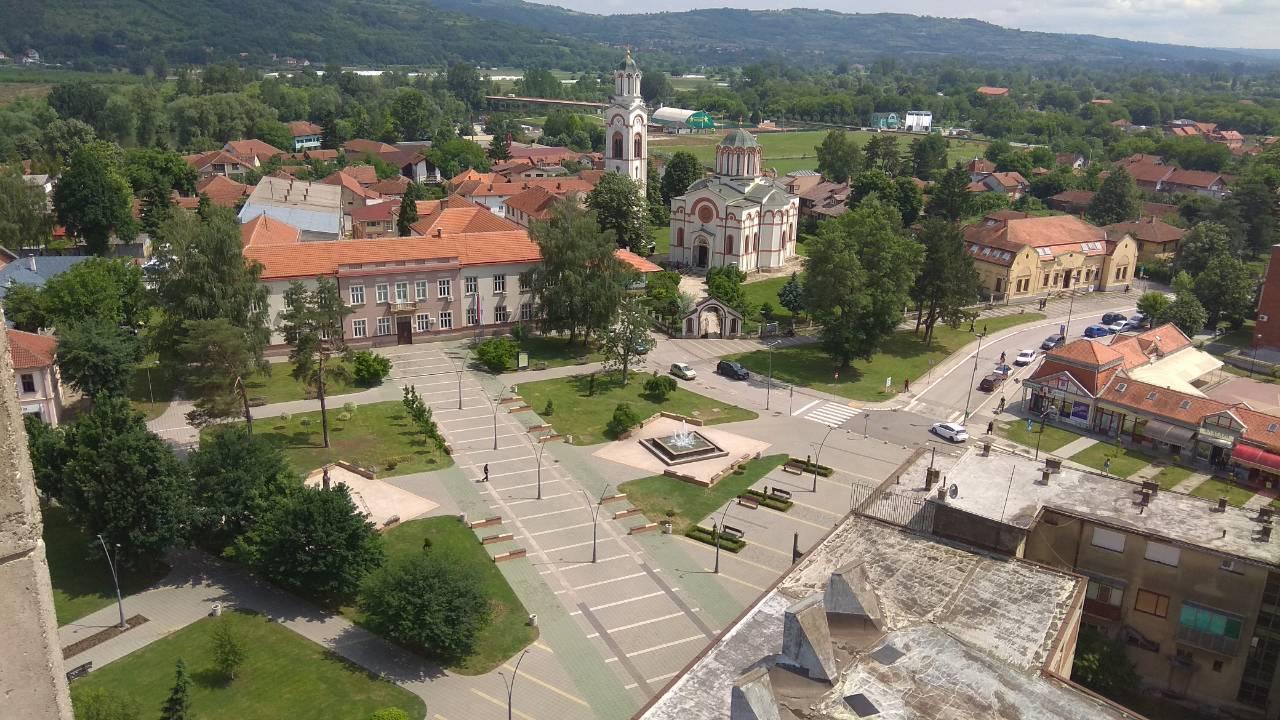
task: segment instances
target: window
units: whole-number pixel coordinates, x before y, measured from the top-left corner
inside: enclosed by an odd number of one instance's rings
[[[397,303],[407,303],[409,300],[409,290],[407,282],[397,282],[395,285],[395,297]]]
[[[675,244],[678,247],[684,247],[684,232],[683,228],[678,228],[676,233]]]
[[[415,300],[422,301],[428,299],[428,282],[425,280],[418,280],[415,284]]]
[[[520,320],[524,322],[532,321],[533,317],[532,303],[525,302],[520,305]]]
[[[367,319],[354,319],[351,321],[352,337],[355,338],[363,338],[367,336]]]
[[[385,316],[377,318],[376,331],[376,335],[388,335],[391,333],[392,325],[392,319],[388,316]]]
[[[1134,610],[1163,618],[1167,617],[1169,600],[1167,596],[1162,595],[1145,590],[1139,589],[1136,594]]]
[[[1087,598],[1098,602],[1117,607],[1121,605],[1123,594],[1123,587],[1114,586],[1094,579],[1089,579],[1086,594]]]
[[[1043,276],[1042,285],[1045,286],[1050,286],[1050,275],[1047,271]],[[1052,284],[1056,285],[1057,276],[1055,274],[1054,278],[1055,282]]]
[[[440,298],[447,298],[451,297],[451,280],[447,279],[439,279],[437,283],[437,296]]]
[[[642,146],[642,138],[640,134],[636,134],[634,138],[634,151],[633,158],[639,158],[643,157]]]
[[[531,276],[526,273],[518,275],[518,280],[519,290],[522,292],[528,291],[532,289],[531,280]]]
[[[1212,671],[1219,674],[1222,670],[1225,663],[1221,660],[1214,660],[1212,666]]]
[[[497,275],[494,275],[492,279],[493,285],[493,292],[496,294],[506,292],[506,276],[501,274]]]
[[[415,315],[415,332],[427,332],[430,328],[430,315],[425,313]]]
[[[474,307],[467,307],[465,314],[466,325],[474,325],[478,324],[478,310]]]
[[[1175,547],[1161,543],[1148,541],[1145,551],[1145,558],[1148,560],[1173,567],[1177,567],[1180,559],[1180,550]]]
[[[499,305],[494,308],[494,314],[493,323],[505,323],[509,321],[509,312],[505,305]]]
[[[1179,408],[1185,410],[1190,409],[1191,405],[1191,400],[1184,400],[1179,403]]]
[[[727,235],[724,241],[724,246],[723,251],[725,255],[733,254],[734,250],[734,239],[732,235]]]
[[[353,285],[349,287],[349,299],[351,305],[363,305],[365,302],[365,290],[364,285]]]
[[[612,153],[611,157],[614,159],[622,159],[623,153],[623,137],[621,133],[615,133],[612,140]]]
[[[22,374],[20,379],[23,394],[36,393],[36,386],[33,374]]]
[[[375,284],[375,294],[377,303],[387,303],[389,299],[388,285],[384,283]]]
[[[1224,614],[1199,605],[1184,602],[1181,609],[1179,620],[1180,629],[1194,630],[1212,635],[1238,640],[1241,634],[1243,623],[1242,619],[1237,616]]]
[[[1123,552],[1125,545],[1125,534],[1103,528],[1095,527],[1093,531],[1092,542],[1093,546],[1116,552]]]
[[[475,295],[478,291],[478,278],[474,276],[469,276],[464,278],[464,294],[469,295]]]
[[[452,316],[452,311],[444,311],[439,314],[437,325],[439,329],[452,329],[453,325]]]

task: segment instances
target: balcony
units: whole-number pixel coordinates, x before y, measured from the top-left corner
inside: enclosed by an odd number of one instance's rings
[[[403,302],[393,302],[388,305],[393,314],[412,313],[417,310],[416,302],[408,301]]]
[[[1238,639],[1185,626],[1179,625],[1176,635],[1176,640],[1180,643],[1211,652],[1229,657],[1235,657],[1239,643]]]

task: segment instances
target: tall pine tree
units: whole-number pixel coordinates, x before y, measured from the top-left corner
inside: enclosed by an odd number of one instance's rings
[[[190,683],[184,661],[179,657],[175,669],[175,680],[168,697],[162,706],[161,715],[161,720],[186,720],[189,715],[190,708],[189,687]]]

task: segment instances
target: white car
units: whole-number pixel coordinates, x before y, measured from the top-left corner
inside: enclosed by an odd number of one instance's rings
[[[697,375],[696,371],[689,364],[677,362],[670,365],[670,374],[678,378],[690,381],[696,379]]]
[[[951,442],[956,443],[964,443],[969,437],[964,426],[957,423],[941,422],[931,426],[931,431],[938,436]]]
[[[1035,350],[1022,350],[1016,356],[1013,364],[1017,366],[1025,366],[1031,364],[1035,359],[1037,355]]]

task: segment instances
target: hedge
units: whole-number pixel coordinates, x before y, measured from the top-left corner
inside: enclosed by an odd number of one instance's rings
[[[817,474],[823,477],[829,477],[834,473],[833,469],[827,466],[813,463],[813,462],[792,457],[785,465],[799,469],[806,473],[813,473],[816,467]]]
[[[748,489],[742,496],[749,496],[756,500],[762,505],[771,509],[783,512],[789,511],[793,507],[793,502],[768,495],[759,490],[753,489]]]
[[[688,529],[685,534],[688,538],[710,545],[715,545],[715,539],[719,540],[719,546],[723,549],[734,553],[738,553],[745,547],[746,541],[721,534],[717,537],[713,534],[712,530],[699,526],[695,526]]]

